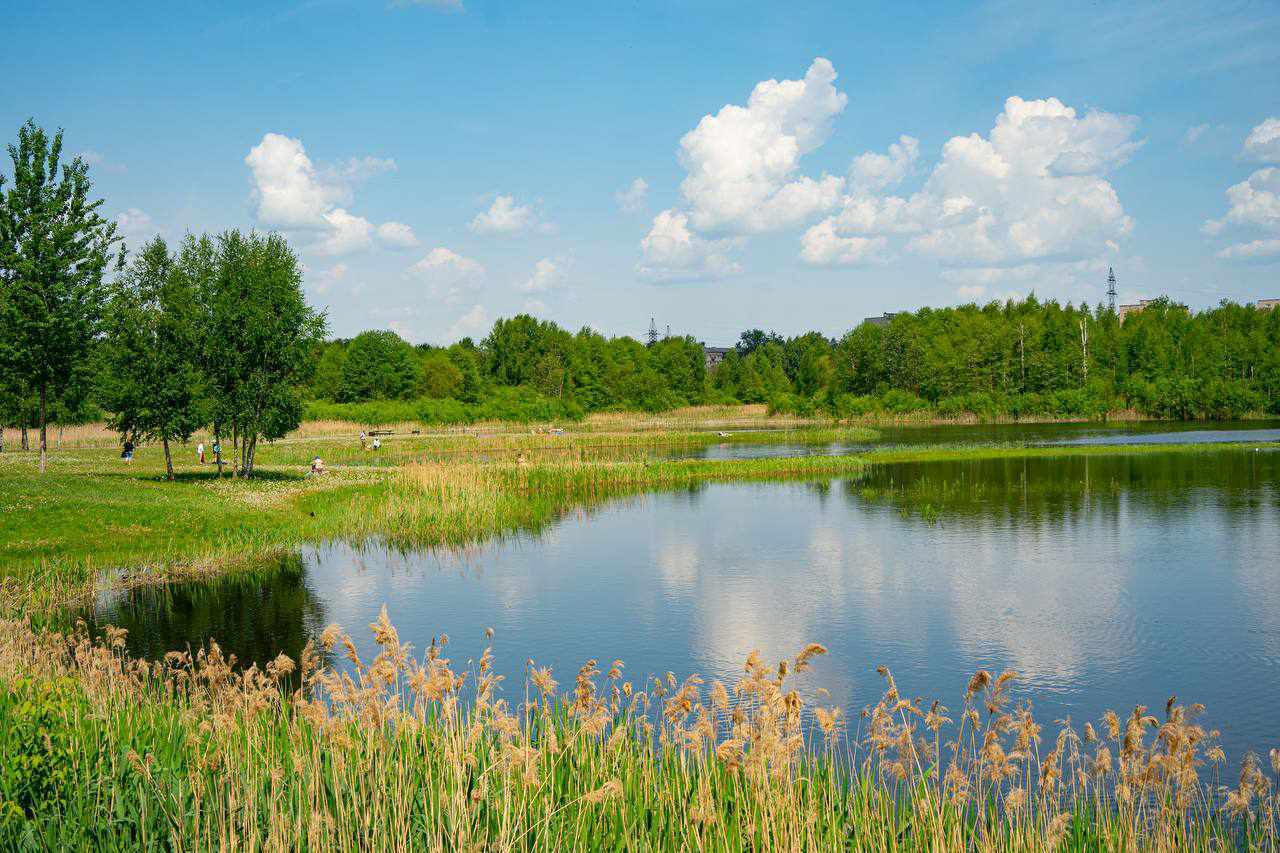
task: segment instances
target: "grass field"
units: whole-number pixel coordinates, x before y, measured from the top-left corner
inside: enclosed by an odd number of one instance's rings
[[[220,571],[276,549],[332,537],[382,536],[405,544],[456,544],[517,528],[541,525],[569,506],[648,488],[674,487],[711,479],[829,476],[857,470],[861,460],[827,458],[718,461],[656,459],[655,454],[721,442],[869,440],[876,434],[863,428],[786,432],[667,432],[516,433],[386,436],[379,451],[362,448],[355,434],[303,434],[264,446],[259,452],[258,475],[251,481],[233,479],[211,464],[199,465],[190,447],[177,450],[176,482],[165,482],[160,448],[140,447],[132,463],[123,462],[114,448],[98,446],[82,435],[84,445],[51,453],[49,472],[39,476],[36,453],[0,453],[0,581],[6,585],[3,611],[12,614],[85,596],[97,585],[139,583]],[[326,474],[308,477],[310,461],[318,455],[326,461]]]

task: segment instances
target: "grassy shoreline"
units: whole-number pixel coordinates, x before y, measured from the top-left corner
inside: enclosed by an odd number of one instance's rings
[[[734,480],[820,478],[854,475],[871,465],[940,461],[1221,452],[1222,444],[1059,446],[1055,447],[977,446],[872,449],[855,455],[716,460],[651,458],[655,450],[697,447],[727,439],[682,431],[665,437],[653,434],[513,435],[434,441],[430,439],[389,440],[376,454],[349,440],[318,439],[283,442],[263,449],[259,478],[249,483],[216,477],[211,466],[181,465],[177,483],[161,481],[159,451],[144,447],[133,466],[123,464],[110,450],[78,449],[55,454],[47,476],[34,473],[34,454],[3,454],[0,466],[0,576],[5,602],[0,615],[81,601],[104,584],[119,587],[215,574],[298,544],[336,538],[382,538],[402,546],[462,545],[519,529],[535,529],[571,509],[646,490],[686,488],[697,483]],[[729,441],[866,441],[874,436],[866,430],[827,430],[741,433],[728,437]],[[316,454],[354,461],[333,463],[321,477],[305,477],[307,461]],[[1265,443],[1230,445],[1239,451],[1274,447]]]

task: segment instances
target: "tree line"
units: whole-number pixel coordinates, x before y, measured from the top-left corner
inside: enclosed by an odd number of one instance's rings
[[[312,355],[325,333],[325,317],[305,303],[299,260],[282,237],[230,230],[215,237],[190,235],[173,251],[158,236],[131,258],[112,224],[98,212],[103,200],[92,200],[87,166],[79,157],[64,162],[62,132],[51,135],[28,120],[8,149],[13,175],[0,174],[0,424],[20,428],[25,445],[28,430],[38,430],[41,472],[46,468],[49,423],[81,422],[103,416],[124,442],[159,441],[164,448],[168,478],[174,477],[170,443],[186,441],[197,429],[211,428],[220,473],[222,440],[231,439],[233,475],[252,476],[258,442],[279,437],[298,426],[303,414],[302,388],[313,365]]]
[[[930,411],[939,416],[1100,418],[1122,409],[1161,418],[1228,418],[1280,412],[1280,313],[1227,302],[1200,313],[1162,298],[1121,320],[1112,310],[1031,298],[902,313],[881,324],[866,321],[836,340],[815,331],[789,338],[757,329],[745,331],[722,363],[708,371],[702,345],[689,337],[668,337],[646,346],[629,337],[608,338],[586,328],[575,334],[524,314],[497,321],[489,335],[477,342],[467,339],[448,347],[412,346],[389,330],[323,343],[316,356],[318,366],[308,390],[312,411],[339,418],[343,412],[364,414],[368,420],[462,420],[503,415],[495,400],[513,401],[506,413],[569,416],[600,410],[664,410],[694,404],[766,403],[775,411],[850,417]]]

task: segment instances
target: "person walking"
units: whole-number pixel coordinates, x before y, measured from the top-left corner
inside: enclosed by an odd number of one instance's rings
[[[204,465],[205,463],[205,447],[203,442],[199,442],[197,448],[197,452],[199,464]]]
[[[123,443],[122,457],[125,461],[130,463],[133,461],[134,443],[130,440],[125,440],[124,445]]]

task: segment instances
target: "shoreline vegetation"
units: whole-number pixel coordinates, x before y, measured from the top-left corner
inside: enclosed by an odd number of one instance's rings
[[[216,645],[151,662],[127,658],[122,630],[93,641],[80,627],[67,634],[34,631],[23,621],[0,621],[0,837],[11,848],[92,849],[788,849],[922,850],[1275,849],[1279,751],[1244,758],[1237,780],[1222,779],[1225,757],[1214,732],[1197,722],[1204,708],[1170,697],[1162,713],[1140,706],[1094,720],[1041,726],[1014,673],[974,672],[952,706],[905,695],[887,669],[879,668],[884,694],[857,717],[802,699],[797,687],[827,652],[814,642],[774,665],[752,652],[737,683],[705,682],[697,675],[629,680],[623,661],[586,661],[574,676],[526,662],[524,683],[502,690],[490,645],[477,661],[458,665],[448,658],[448,637],[437,638],[419,655],[401,641],[384,609],[370,629],[378,647],[375,658],[362,661],[349,634],[331,624],[293,660],[283,655],[242,672]]]
[[[1208,452],[1223,450],[1223,444],[1134,445],[874,447],[878,434],[868,427],[804,427],[787,418],[769,430],[753,407],[742,410],[714,409],[673,420],[644,416],[628,422],[609,416],[582,432],[553,430],[389,435],[377,452],[363,447],[341,424],[306,424],[290,436],[261,446],[255,479],[234,481],[210,464],[196,465],[189,446],[175,467],[175,482],[164,481],[164,460],[156,446],[139,447],[128,465],[96,435],[82,431],[49,456],[49,472],[35,477],[34,453],[0,453],[0,591],[4,592],[0,616],[71,605],[109,589],[213,576],[302,544],[340,538],[356,541],[380,540],[396,547],[459,547],[522,530],[535,530],[573,510],[588,510],[608,500],[648,491],[678,489],[716,481],[823,479],[857,476],[873,465],[934,461]],[[661,455],[725,443],[769,443],[869,445],[854,453],[716,460],[665,457]],[[308,465],[316,455],[325,459],[326,473],[308,477]],[[695,426],[723,427],[733,422],[747,428],[732,433]],[[1231,445],[1247,450],[1267,444]]]
[[[1239,778],[1221,779],[1226,758],[1190,703],[1041,728],[1013,674],[976,673],[950,706],[905,698],[886,669],[883,699],[859,718],[803,700],[795,682],[823,662],[817,645],[780,664],[749,659],[739,684],[706,684],[696,676],[627,682],[623,663],[587,662],[576,676],[526,665],[526,683],[499,687],[490,652],[464,667],[449,662],[445,638],[415,656],[385,616],[371,627],[380,650],[374,661],[360,660],[348,636],[332,625],[295,661],[282,655],[263,669],[244,669],[213,645],[151,662],[128,659],[121,632],[58,634],[39,616],[64,611],[98,590],[217,576],[246,569],[250,558],[329,538],[378,539],[394,547],[455,547],[540,526],[620,497],[717,481],[854,479],[875,466],[929,461],[1249,452],[1277,444],[875,447],[855,454],[720,460],[660,458],[661,451],[725,442],[874,442],[874,430],[843,426],[745,431],[772,419],[758,412],[726,409],[695,418],[601,416],[592,429],[389,435],[379,451],[363,450],[346,425],[314,424],[259,448],[255,479],[233,481],[179,449],[172,483],[159,447],[140,446],[132,464],[86,433],[49,454],[47,474],[37,477],[35,453],[0,454],[0,593],[0,847],[454,849],[652,848],[675,849],[1169,849],[1252,846],[1275,850],[1279,754],[1245,758]],[[314,454],[331,465],[320,477],[305,474]]]

